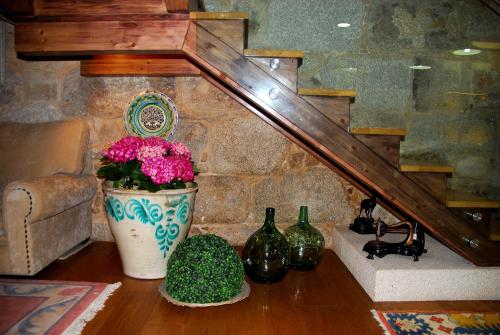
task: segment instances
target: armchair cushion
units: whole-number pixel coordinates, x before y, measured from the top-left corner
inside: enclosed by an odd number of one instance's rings
[[[72,121],[41,123],[43,124],[15,123],[0,123],[0,179],[0,185],[6,186],[10,182],[23,179],[49,176],[59,173],[80,175],[84,169],[85,161],[88,148],[89,130],[87,124],[81,120],[73,120]]]
[[[93,176],[83,176],[81,177],[64,175],[51,176],[13,182],[7,185],[4,191],[3,198],[4,215],[6,216],[4,222],[9,220],[9,215],[17,215],[21,214],[24,216],[29,215],[29,221],[32,222],[48,218],[89,200],[95,195],[97,186],[96,178]],[[13,212],[11,208],[12,204],[16,204],[17,210]]]

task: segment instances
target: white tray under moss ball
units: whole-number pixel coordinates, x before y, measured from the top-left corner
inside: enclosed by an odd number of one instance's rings
[[[249,284],[245,281],[243,283],[242,288],[239,294],[232,298],[232,299],[220,302],[212,303],[193,303],[183,302],[175,299],[170,296],[166,291],[165,283],[167,282],[163,281],[159,288],[160,294],[169,302],[175,305],[189,307],[210,307],[231,304],[238,302],[248,297],[250,293],[250,288]]]

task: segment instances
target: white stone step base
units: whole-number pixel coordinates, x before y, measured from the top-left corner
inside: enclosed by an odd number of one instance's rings
[[[333,235],[333,249],[373,301],[425,301],[448,300],[500,300],[500,267],[477,267],[452,251],[434,239],[426,235],[426,245],[427,253],[423,254],[419,261],[414,262],[412,257],[397,255],[388,255],[382,258],[375,257],[371,260],[366,258],[367,253],[361,250],[366,242],[374,239],[374,235],[361,235],[349,230],[347,226],[336,226]],[[391,241],[400,241],[404,239],[404,235],[390,234]],[[380,239],[388,241],[387,235]]]

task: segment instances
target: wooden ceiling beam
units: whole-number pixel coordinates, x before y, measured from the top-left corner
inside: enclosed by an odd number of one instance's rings
[[[125,19],[116,18],[108,21],[59,21],[55,20],[46,22],[20,22],[15,25],[15,32],[16,50],[20,56],[53,55],[61,56],[74,55],[117,54],[121,53],[150,54],[158,53],[165,54],[180,53],[189,23],[188,19],[149,19],[143,15],[142,19],[133,20],[129,18]]]
[[[39,16],[66,16],[77,15],[81,16],[106,15],[115,15],[138,14],[144,15],[153,14],[163,14],[167,13],[166,3],[169,1],[161,0],[108,0],[104,1],[86,0],[34,0],[34,15]]]

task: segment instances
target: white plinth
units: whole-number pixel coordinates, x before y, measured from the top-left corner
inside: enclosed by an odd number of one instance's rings
[[[367,241],[374,239],[373,235],[360,235],[349,230],[347,226],[336,226],[333,235],[333,248],[336,253],[373,301],[424,301],[447,300],[500,300],[500,267],[477,267],[427,235],[426,238],[426,248],[428,252],[422,256],[418,262],[414,262],[412,257],[396,255],[388,255],[382,258],[375,257],[371,260],[366,258],[367,253],[361,250]],[[404,235],[398,235],[399,240],[403,239]],[[386,240],[385,235],[381,240]]]

